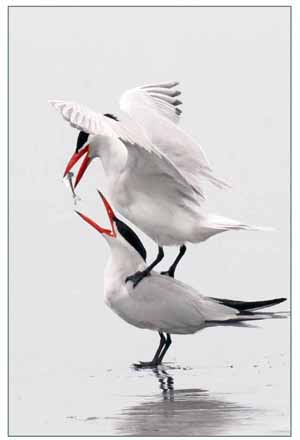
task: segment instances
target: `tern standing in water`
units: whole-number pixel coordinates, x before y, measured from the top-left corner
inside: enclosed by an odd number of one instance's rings
[[[109,114],[100,114],[76,103],[61,101],[49,101],[72,126],[80,130],[75,151],[66,168],[65,175],[70,172],[80,158],[84,157],[76,178],[75,187],[80,181],[88,166],[94,158],[100,158],[106,175],[108,194],[117,210],[158,244],[158,253],[156,259],[149,265],[129,277],[135,287],[161,261],[164,255],[163,246],[180,246],[180,252],[166,273],[173,277],[176,267],[186,250],[186,242],[196,243],[204,241],[219,233],[232,230],[257,230],[262,228],[253,227],[228,218],[209,213],[205,209],[204,203],[205,197],[203,183],[209,182],[221,188],[229,186],[214,175],[201,146],[178,127],[181,111],[178,107],[181,103],[178,98],[177,82],[141,86],[125,92],[121,98],[120,107],[123,112],[120,118]]]
[[[244,301],[213,298],[202,295],[190,286],[170,277],[153,272],[145,278],[134,288],[133,283],[127,281],[129,276],[137,271],[143,271],[146,266],[146,251],[141,241],[132,229],[116,217],[112,208],[103,195],[99,192],[105,206],[110,221],[111,229],[101,227],[91,219],[84,214],[77,212],[81,217],[104,237],[110,246],[111,256],[105,271],[104,282],[104,292],[106,304],[125,321],[139,328],[158,331],[160,338],[159,346],[151,362],[142,362],[137,366],[144,367],[152,367],[161,363],[171,343],[171,334],[192,334],[206,327],[212,326],[233,325],[246,321],[262,319],[273,317],[274,313],[258,313],[252,311],[281,303],[286,298],[278,298],[269,300],[248,302]]]

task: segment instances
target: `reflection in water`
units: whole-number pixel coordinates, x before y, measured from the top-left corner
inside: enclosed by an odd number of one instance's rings
[[[174,379],[164,367],[160,366],[151,370],[151,374],[153,374],[157,377],[160,393],[147,397],[142,403],[125,408],[118,418],[117,431],[120,435],[141,435],[145,436],[170,435],[198,435],[222,435],[233,426],[237,427],[247,419],[247,424],[255,416],[256,411],[252,409],[210,396],[207,391],[199,388],[183,389],[175,389]],[[234,434],[239,435],[238,429]],[[149,374],[148,370],[144,373]]]
[[[163,367],[157,367],[153,369],[153,371],[158,379],[160,389],[162,390],[162,393],[164,400],[174,400],[174,380],[172,376],[167,373]]]

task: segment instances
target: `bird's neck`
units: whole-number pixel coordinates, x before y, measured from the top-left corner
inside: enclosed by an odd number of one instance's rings
[[[101,160],[107,180],[107,185],[110,191],[113,189],[126,165],[127,157],[127,150],[123,143],[117,139],[110,137],[103,137],[98,149],[99,153],[98,154]]]
[[[133,274],[146,268],[146,264],[142,257],[133,249],[128,248],[124,246],[119,246],[118,243],[113,243],[111,246],[111,254],[105,270],[105,278],[119,282],[124,282],[127,277]]]

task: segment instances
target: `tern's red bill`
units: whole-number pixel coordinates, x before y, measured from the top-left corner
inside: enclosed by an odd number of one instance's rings
[[[75,211],[78,215],[95,229],[102,234],[105,234],[111,237],[116,237],[116,232],[115,230],[114,221],[116,217],[112,208],[107,200],[102,193],[98,190],[98,192],[104,204],[106,211],[108,215],[111,226],[111,229],[104,228],[100,226],[94,221],[82,213],[78,212],[80,211]]]
[[[90,165],[91,160],[88,156],[88,153],[87,153],[81,165],[75,180],[74,188],[76,188],[76,187],[81,179],[85,172],[88,167],[89,163]]]
[[[74,187],[76,187],[86,170],[91,161],[89,157],[89,145],[86,145],[86,146],[79,151],[80,152],[75,152],[70,159],[67,165],[64,173],[64,177],[68,174],[84,154],[86,156],[85,157],[81,165],[77,175],[76,178]]]

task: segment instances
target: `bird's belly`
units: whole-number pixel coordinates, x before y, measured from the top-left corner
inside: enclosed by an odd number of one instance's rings
[[[146,320],[142,311],[140,307],[128,294],[127,289],[124,287],[117,292],[105,292],[105,302],[107,306],[111,308],[116,314],[126,322],[136,327],[141,328],[152,330],[157,330],[156,325]]]
[[[133,298],[136,294],[136,290],[130,293],[132,287],[129,282],[121,287],[118,291],[106,292],[105,299],[106,304],[121,318],[128,323],[139,328],[164,332],[172,334],[192,334],[202,329],[206,325],[200,315],[196,323],[194,319],[189,322],[185,319],[181,319],[169,313],[169,309],[165,313],[161,311],[161,306],[160,302],[152,303],[154,302]],[[159,308],[160,313],[156,313]]]
[[[195,228],[199,220],[196,211],[190,206],[186,206],[182,200],[169,200],[159,196],[144,192],[138,192],[136,189],[132,191],[122,191],[118,193],[114,192],[113,202],[118,211],[126,218],[134,224],[151,238],[158,244],[162,246],[179,245],[191,240]]]

